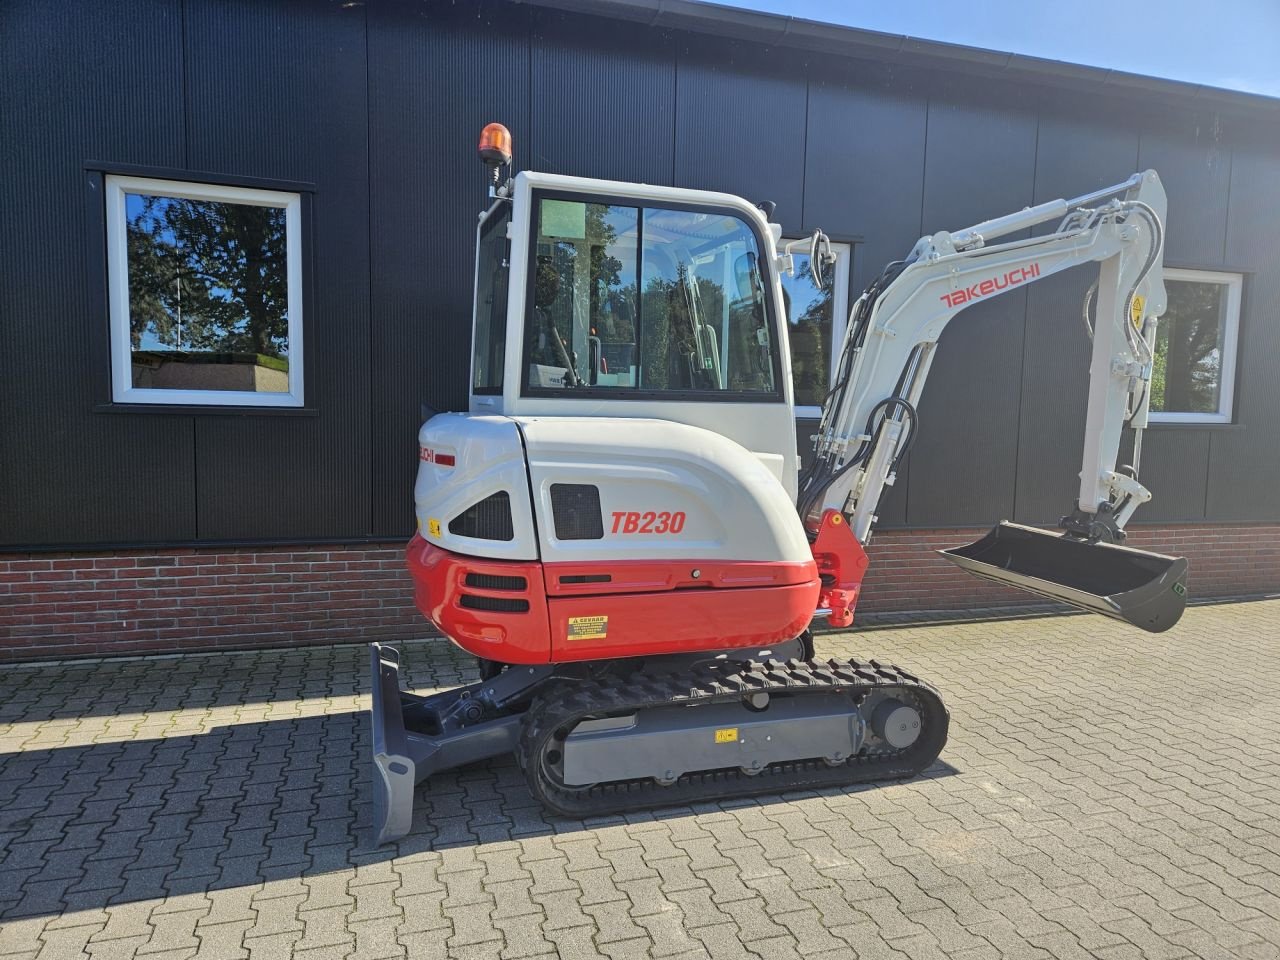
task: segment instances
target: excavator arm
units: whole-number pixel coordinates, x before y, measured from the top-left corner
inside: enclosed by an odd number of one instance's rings
[[[861,545],[869,541],[883,490],[894,483],[900,462],[917,434],[919,404],[943,328],[967,307],[1083,264],[1099,264],[1098,280],[1083,304],[1087,326],[1090,302],[1095,301],[1085,438],[1077,504],[1062,520],[1063,535],[1003,523],[978,543],[943,554],[971,572],[1158,631],[1173,625],[1182,611],[1186,562],[1119,546],[1132,513],[1152,496],[1138,480],[1142,430],[1146,427],[1157,320],[1167,304],[1162,276],[1163,225],[1167,200],[1156,172],[1148,170],[1114,186],[1071,200],[1054,200],[953,233],[943,232],[921,238],[906,259],[890,265],[857,301],[848,324],[833,387],[825,402],[812,464],[800,477],[797,506],[811,536],[818,537],[825,518],[838,512]],[[1124,427],[1135,429],[1133,464],[1116,464]],[[1053,220],[1059,223],[1053,232],[1004,242],[1000,239]]]

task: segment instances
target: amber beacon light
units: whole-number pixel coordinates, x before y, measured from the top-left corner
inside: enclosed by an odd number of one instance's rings
[[[499,167],[510,164],[512,157],[512,137],[510,131],[502,124],[494,122],[486,125],[481,132],[478,147],[479,157],[485,165],[491,167],[496,181]]]

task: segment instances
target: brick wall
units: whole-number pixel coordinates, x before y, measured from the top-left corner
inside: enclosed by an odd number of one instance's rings
[[[412,605],[410,582],[403,563],[403,543],[356,547],[193,548],[84,554],[0,554],[0,662],[61,657],[119,655],[147,652],[407,638],[431,633]],[[878,532],[870,549],[872,563],[859,608],[863,612],[950,611],[1040,603],[1038,598],[969,576],[937,556],[934,551],[976,539],[985,529]],[[1192,597],[1224,597],[1280,592],[1280,525],[1135,527],[1129,540],[1132,546],[1188,556],[1191,567],[1189,592]]]
[[[112,552],[108,554],[0,554],[0,661],[77,656],[123,655],[144,652],[250,647],[423,636],[425,623],[412,605],[411,583],[405,569],[403,543],[357,547],[289,547],[181,549]]]
[[[982,607],[1001,607],[1043,603],[1038,597],[966,574],[937,555],[936,551],[972,541],[988,532],[990,528],[876,532],[869,552],[871,563],[858,607],[862,612],[885,613],[904,611],[959,611]],[[1189,524],[1174,526],[1133,526],[1125,545],[1189,558],[1188,595],[1191,599],[1222,598],[1280,592],[1280,525],[1236,525],[1214,526]]]

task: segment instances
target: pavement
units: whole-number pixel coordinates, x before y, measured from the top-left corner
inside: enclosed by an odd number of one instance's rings
[[[7,668],[0,680],[0,958],[22,958],[436,958],[874,958],[1280,958],[1280,600],[1190,608],[1176,629],[1154,637],[1096,617],[1077,616],[875,629],[820,638],[820,656],[891,659],[936,682],[952,709],[951,742],[927,775],[903,784],[759,798],[583,822],[548,818],[534,805],[514,764],[505,760],[435,777],[419,797],[413,834],[391,848],[369,845],[365,649],[348,646]],[[423,690],[473,678],[468,660],[441,642],[405,643],[409,684]]]

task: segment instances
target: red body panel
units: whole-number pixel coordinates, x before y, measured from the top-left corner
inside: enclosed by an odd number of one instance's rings
[[[408,546],[407,562],[415,583],[416,607],[457,645],[475,655],[504,662],[526,664],[642,656],[733,647],[764,646],[796,637],[809,625],[821,586],[815,561],[770,563],[606,561],[544,565],[536,561],[495,561],[452,553],[415,536]],[[522,606],[520,610],[476,609],[480,606]],[[495,587],[492,577],[519,578]]]
[[[807,583],[771,587],[727,589],[705,588],[658,594],[650,593],[550,599],[548,605],[551,621],[552,661],[559,662],[679,653],[702,650],[765,646],[798,637],[812,620],[819,584],[816,576]],[[606,634],[584,639],[571,636],[570,618],[590,620],[607,616]]]
[[[546,590],[549,597],[652,592],[712,587],[729,588],[788,586],[811,582],[817,573],[813,561],[789,562],[766,562],[682,561],[678,563],[645,561],[594,561],[544,564]]]
[[[534,664],[548,662],[549,646],[547,611],[541,564],[537,562],[498,561],[459,555],[435,546],[416,535],[407,546],[407,563],[415,584],[415,604],[419,611],[460,647],[477,656],[509,663]],[[525,589],[495,589],[465,584],[468,574],[492,577],[514,577],[524,579]],[[522,611],[506,611],[468,608],[461,605],[465,596],[514,603],[524,601],[528,608]]]

